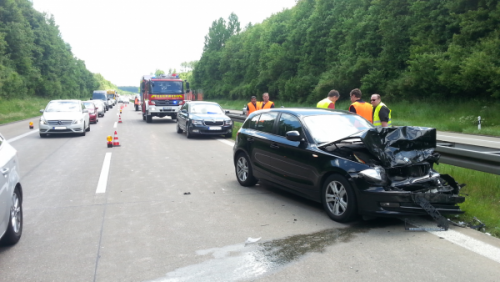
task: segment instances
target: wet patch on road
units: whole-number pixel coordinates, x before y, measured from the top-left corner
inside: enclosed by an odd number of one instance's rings
[[[366,232],[370,230],[362,223],[345,228],[337,229],[329,229],[309,234],[295,235],[281,239],[278,239],[260,243],[248,244],[237,244],[223,247],[197,251],[196,254],[204,256],[211,255],[211,257],[204,262],[180,268],[168,273],[165,277],[160,278],[152,281],[180,282],[195,281],[231,281],[252,280],[280,270],[291,263],[299,260],[308,254],[313,252],[320,253],[324,252],[327,247],[336,244],[349,242],[357,234]]]

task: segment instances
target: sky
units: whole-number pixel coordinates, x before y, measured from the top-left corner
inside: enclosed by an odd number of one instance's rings
[[[223,17],[226,21],[231,13],[237,14],[242,30],[249,22],[253,24],[260,23],[271,15],[292,7],[296,4],[296,0],[130,0],[33,0],[33,5],[36,10],[53,15],[65,42],[70,44],[74,55],[85,62],[88,70],[100,74],[117,86],[137,86],[142,75],[153,73],[157,68],[166,72],[171,68],[181,70],[180,63],[200,59],[203,51],[204,39],[213,21]]]

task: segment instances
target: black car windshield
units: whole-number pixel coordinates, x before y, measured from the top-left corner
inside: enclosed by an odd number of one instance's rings
[[[45,112],[77,112],[81,111],[81,107],[79,103],[78,102],[66,101],[61,101],[59,102],[50,102],[47,106],[45,110]]]
[[[317,144],[336,141],[345,137],[347,137],[353,134],[373,127],[373,125],[358,115],[318,115],[316,116],[309,116],[304,118],[304,121],[312,137]]]
[[[211,104],[195,104],[190,107],[190,113],[197,114],[224,114],[220,106]]]
[[[182,94],[183,92],[183,83],[178,81],[154,81],[153,84],[151,91],[151,94]]]

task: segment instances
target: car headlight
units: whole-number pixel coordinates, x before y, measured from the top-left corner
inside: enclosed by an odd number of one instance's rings
[[[226,125],[232,125],[233,124],[232,120],[227,120],[223,123]]]
[[[44,117],[42,117],[44,116],[40,117],[40,123],[45,125],[48,124],[48,123]]]
[[[192,120],[192,124],[195,125],[203,125],[203,122],[200,120]]]
[[[83,123],[83,118],[79,120],[74,120],[73,119],[72,124],[76,124]]]
[[[364,170],[358,173],[366,180],[366,181],[373,184],[382,185],[386,185],[387,183],[387,179],[385,174],[385,170],[383,168],[376,166],[376,167]]]

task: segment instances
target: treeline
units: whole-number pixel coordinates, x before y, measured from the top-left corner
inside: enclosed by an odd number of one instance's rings
[[[70,45],[63,41],[58,28],[53,17],[36,11],[28,0],[0,0],[0,98],[8,99],[13,98],[23,98],[35,96],[46,98],[88,98],[94,89],[99,88],[99,83],[94,77],[92,73],[86,69],[84,61],[76,58],[72,53]]]
[[[118,86],[118,89],[129,92],[136,94],[139,93],[139,87],[135,86]]]
[[[330,89],[338,89],[345,100],[351,89],[358,87],[365,93],[379,93],[386,98],[398,98],[483,99],[500,98],[500,4],[497,0],[300,0],[295,6],[272,16],[260,24],[249,25],[240,33],[237,17],[232,14],[227,22],[222,18],[213,22],[206,37],[203,55],[193,72],[195,87],[203,89],[206,97],[234,99],[269,92],[272,98],[286,101],[315,102],[324,97]]]

